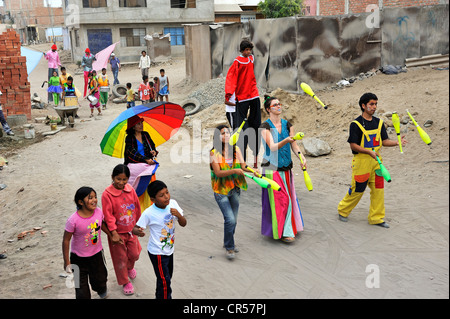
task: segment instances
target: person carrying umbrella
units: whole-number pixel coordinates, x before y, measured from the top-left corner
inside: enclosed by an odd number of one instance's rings
[[[138,196],[142,211],[149,207],[152,203],[146,191],[147,187],[152,181],[156,180],[156,176],[154,173],[159,164],[156,161],[156,157],[159,153],[156,149],[155,144],[149,134],[149,133],[143,130],[144,125],[143,124],[144,119],[136,115],[128,119],[125,143],[124,160],[124,164],[130,168],[131,175],[130,178],[130,184],[135,185],[135,189]]]

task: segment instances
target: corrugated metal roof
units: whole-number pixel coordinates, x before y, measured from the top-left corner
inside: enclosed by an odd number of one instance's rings
[[[232,12],[242,12],[242,10],[239,5],[235,4],[214,4],[214,9],[216,13],[225,12],[229,13]]]

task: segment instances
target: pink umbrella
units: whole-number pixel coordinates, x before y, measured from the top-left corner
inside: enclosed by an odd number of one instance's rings
[[[96,59],[97,60],[93,62],[93,70],[95,70],[98,72],[102,70],[103,68],[107,68],[108,63],[110,55],[114,51],[116,46],[119,42],[116,42],[99,52],[95,55]]]

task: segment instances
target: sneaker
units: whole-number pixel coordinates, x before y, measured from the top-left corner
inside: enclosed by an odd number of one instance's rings
[[[226,254],[227,259],[232,260],[235,258],[235,254],[234,250],[228,250],[227,249]]]
[[[344,222],[348,222],[348,218],[343,216],[339,214],[338,213],[339,219],[340,221]]]
[[[235,246],[234,251],[236,253],[240,252],[239,251],[238,247]],[[224,248],[225,248],[224,244],[223,247]]]
[[[386,228],[390,228],[389,224],[385,222],[381,222],[383,223],[373,224],[375,225]]]
[[[7,135],[12,136],[14,136],[15,135],[13,131],[9,131],[8,133],[7,131]]]

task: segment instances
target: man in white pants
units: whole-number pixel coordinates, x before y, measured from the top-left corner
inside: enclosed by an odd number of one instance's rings
[[[142,54],[140,58],[139,67],[141,70],[142,76],[148,76],[148,71],[150,67],[151,63],[150,58],[146,53],[146,51],[142,51],[141,54]]]

